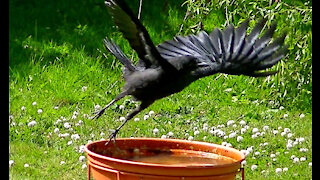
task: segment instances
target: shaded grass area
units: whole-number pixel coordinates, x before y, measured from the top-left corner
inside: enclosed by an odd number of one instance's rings
[[[155,44],[171,38],[179,32],[181,23],[184,25],[180,34],[197,33],[201,28],[209,32],[215,27],[224,28],[229,20],[236,25],[246,18],[251,17],[249,32],[256,20],[263,15],[279,22],[276,34],[280,34],[283,29],[287,29],[288,35],[286,42],[290,47],[289,55],[275,68],[280,72],[275,76],[268,78],[256,78],[218,74],[204,78],[192,84],[181,92],[158,101],[137,116],[141,120],[129,122],[119,134],[119,137],[159,137],[173,133],[172,138],[188,139],[191,135],[194,140],[206,141],[219,144],[227,142],[237,149],[246,149],[253,146],[254,151],[247,157],[246,176],[250,179],[288,179],[312,178],[310,163],[312,159],[312,111],[311,107],[312,97],[312,35],[311,4],[300,1],[285,1],[269,5],[269,1],[254,2],[248,1],[212,1],[212,4],[186,4],[181,7],[181,1],[143,1],[141,18]],[[9,179],[37,179],[44,177],[51,179],[86,179],[86,169],[82,169],[83,163],[78,160],[84,153],[78,150],[89,141],[103,139],[122,122],[118,119],[132,110],[138,104],[126,98],[110,108],[98,121],[93,121],[89,118],[97,105],[103,106],[114,98],[119,93],[124,82],[121,76],[121,64],[111,55],[104,50],[102,39],[106,36],[113,38],[130,58],[133,53],[129,45],[115,28],[102,1],[95,0],[87,1],[27,1],[14,0],[9,2],[9,155],[9,159],[14,161],[14,165],[9,168]],[[209,129],[221,129],[227,136],[235,132],[244,139],[241,143],[234,138],[220,137],[211,133]],[[263,136],[252,138],[252,130],[257,127],[261,133],[264,125],[270,126]],[[300,136],[306,140],[287,150],[288,140],[296,141]],[[299,157],[306,157],[306,161],[293,164],[292,155]],[[249,127],[245,133],[241,133],[243,126],[239,124],[242,119]],[[138,1],[127,2],[137,13]],[[288,171],[281,174],[275,173],[275,169],[288,167]],[[197,8],[210,8],[207,14],[197,13]],[[281,135],[285,128],[289,128],[293,136]],[[228,120],[235,120],[236,127],[226,125]],[[184,22],[183,19],[188,8],[192,12]],[[156,113],[150,117],[143,120],[150,110]],[[269,156],[278,152],[275,162]],[[257,170],[251,171],[251,165],[258,165]],[[203,130],[203,124],[208,124],[209,130]],[[159,133],[153,134],[153,128],[159,129]],[[300,148],[307,148],[308,152],[301,152]],[[33,121],[37,122],[33,127],[28,124]],[[77,133],[81,138],[71,138]],[[274,135],[273,130],[279,130],[278,134]],[[66,129],[66,122],[72,127]],[[25,162],[29,164],[29,168],[24,167]],[[133,62],[138,60],[135,53]],[[266,146],[259,145],[268,142]],[[197,130],[201,133],[194,135]],[[65,164],[59,165],[64,160]]]

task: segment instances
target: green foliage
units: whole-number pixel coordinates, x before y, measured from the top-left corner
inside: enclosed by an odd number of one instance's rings
[[[260,88],[268,88],[270,92],[270,96],[282,104],[292,108],[297,108],[311,111],[312,97],[312,13],[312,8],[310,2],[301,3],[299,2],[283,1],[276,2],[267,0],[259,1],[245,1],[247,0],[236,1],[222,0],[224,1],[214,0],[209,1],[203,0],[195,1],[191,0],[187,0],[182,4],[188,7],[186,13],[187,19],[183,23],[184,27],[183,34],[198,33],[201,29],[210,32],[217,27],[222,28],[231,23],[235,24],[236,26],[246,19],[256,20],[263,17],[268,18],[267,27],[274,21],[278,21],[278,27],[276,31],[276,36],[286,31],[287,35],[285,42],[289,47],[289,51],[287,57],[283,60],[275,67],[279,72],[277,75],[266,79],[266,80]],[[251,27],[253,27],[254,22],[251,21]]]

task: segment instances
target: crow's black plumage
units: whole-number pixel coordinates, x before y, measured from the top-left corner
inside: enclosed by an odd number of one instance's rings
[[[156,46],[155,47],[146,29],[136,17],[123,0],[105,0],[108,10],[118,29],[128,41],[131,47],[137,52],[139,59],[137,65],[133,65],[132,63],[115,43],[107,38],[104,39],[104,44],[107,50],[113,54],[124,66],[123,68],[125,83],[123,90],[119,95],[101,110],[97,112],[94,118],[99,118],[110,105],[128,95],[132,96],[137,100],[141,101],[141,105],[127,115],[126,120],[111,134],[110,139],[115,138],[118,131],[122,128],[124,124],[138,113],[149,106],[156,100],[181,91],[182,90],[197,79],[217,73],[223,73],[237,75],[246,75],[256,77],[263,76],[267,76],[277,73],[274,71],[260,71],[271,67],[284,57],[286,53],[287,48],[284,44],[285,34],[274,40],[270,43],[276,27],[274,22],[260,38],[261,31],[265,25],[266,19],[260,20],[255,26],[249,35],[246,34],[248,24],[248,20],[244,21],[239,27],[235,29],[232,23],[221,32],[217,27],[209,34],[202,30],[198,35],[177,36]]]

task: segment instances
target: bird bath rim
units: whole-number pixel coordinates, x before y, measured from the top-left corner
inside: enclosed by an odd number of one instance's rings
[[[132,165],[143,166],[155,167],[180,168],[222,168],[236,166],[234,165],[241,163],[244,159],[245,161],[245,155],[242,153],[239,154],[240,151],[234,148],[228,147],[222,145],[210,143],[208,142],[194,141],[178,139],[172,139],[150,138],[117,138],[116,142],[117,141],[128,141],[132,140],[139,141],[153,141],[157,142],[162,141],[160,142],[182,143],[186,143],[194,145],[196,145],[211,146],[212,148],[223,149],[230,152],[240,155],[240,158],[235,159],[236,161],[231,163],[218,165],[210,164],[201,165],[201,164],[192,165],[188,164],[189,165],[167,164],[158,164],[145,162],[128,160],[117,158],[111,157],[104,155],[99,154],[91,150],[90,149],[91,146],[98,143],[104,143],[108,141],[109,140],[99,140],[86,144],[84,150],[88,155],[96,157],[101,159],[118,163],[123,163]],[[213,153],[215,152],[210,152]]]

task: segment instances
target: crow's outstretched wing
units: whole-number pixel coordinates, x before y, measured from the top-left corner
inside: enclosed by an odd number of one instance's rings
[[[106,0],[105,3],[111,16],[115,23],[118,28],[118,30],[122,32],[124,37],[128,40],[130,45],[137,53],[139,57],[143,62],[146,68],[153,66],[160,66],[165,69],[169,69],[173,68],[170,63],[169,63],[164,59],[162,57],[157,50],[152,41],[147,31],[140,21],[135,17],[133,13],[125,3],[123,0]]]
[[[248,20],[244,21],[238,28],[234,28],[232,23],[221,32],[218,28],[214,29],[209,35],[205,31],[201,31],[198,35],[189,35],[184,37],[180,36],[176,36],[173,40],[166,41],[158,45],[157,48],[163,58],[173,58],[183,56],[193,56],[208,64],[210,66],[200,67],[194,72],[200,77],[211,75],[218,72],[230,74],[242,74],[252,76],[266,76],[277,73],[273,71],[267,72],[258,72],[259,70],[263,70],[273,66],[286,55],[287,46],[283,46],[285,35],[279,37],[269,43],[272,37],[277,24],[273,23],[260,38],[259,36],[265,24],[266,20],[262,18],[255,26],[249,35],[246,35]]]

